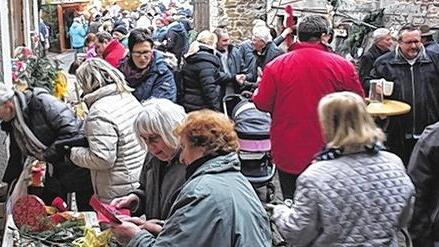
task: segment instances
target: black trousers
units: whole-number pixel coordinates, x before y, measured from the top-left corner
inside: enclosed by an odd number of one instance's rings
[[[279,178],[279,180],[282,192],[283,198],[283,200],[289,199],[293,199],[294,193],[296,189],[296,181],[299,175],[293,174],[288,173],[280,170],[278,170]]]

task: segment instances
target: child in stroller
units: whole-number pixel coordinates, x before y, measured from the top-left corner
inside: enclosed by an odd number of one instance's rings
[[[271,118],[269,114],[259,111],[252,102],[243,96],[238,94],[235,94],[224,97],[223,102],[224,113],[232,119],[235,123],[235,130],[239,138],[240,148],[238,155],[241,162],[241,171],[255,189],[261,201],[265,203],[272,201],[274,198],[275,191],[272,179],[276,170],[275,166],[272,162],[270,151],[271,151],[271,145],[269,132],[271,123]]]

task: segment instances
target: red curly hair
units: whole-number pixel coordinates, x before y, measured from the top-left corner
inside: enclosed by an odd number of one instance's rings
[[[227,118],[224,114],[218,113],[211,110],[202,110],[198,111],[195,111],[189,114],[184,123],[175,129],[175,134],[181,138],[186,138],[192,147],[206,147],[206,153],[223,152],[236,152],[239,148],[238,138],[234,129],[234,125],[231,120]]]

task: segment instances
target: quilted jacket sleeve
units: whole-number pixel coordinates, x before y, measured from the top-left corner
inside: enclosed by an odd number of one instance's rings
[[[262,79],[252,98],[255,104],[258,109],[263,111],[272,113],[273,112],[274,104],[277,92],[276,84],[274,80],[273,80],[271,68],[270,66],[266,66],[262,76]]]
[[[309,246],[319,234],[318,207],[317,198],[319,197],[318,188],[314,187],[311,181],[301,175],[297,181],[297,188],[294,200],[294,203],[291,209],[284,205],[276,206],[274,209],[272,218],[277,226],[278,226],[280,231],[289,243],[294,243],[294,247]]]
[[[90,112],[85,124],[85,131],[89,144],[89,148],[80,147],[72,148],[71,155],[70,157],[73,163],[82,167],[94,170],[104,170],[112,168],[116,160],[117,154],[117,150],[118,134],[113,123],[101,112],[97,111],[95,112]]]

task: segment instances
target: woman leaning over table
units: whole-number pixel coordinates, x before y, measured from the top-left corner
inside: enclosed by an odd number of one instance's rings
[[[130,247],[165,246],[216,246],[220,247],[235,246],[271,246],[271,234],[267,214],[252,187],[245,177],[240,173],[240,162],[236,153],[238,146],[238,139],[231,121],[224,115],[208,110],[203,110],[190,113],[186,120],[176,131],[180,141],[182,150],[180,156],[181,162],[187,166],[186,171],[187,180],[172,206],[171,211],[159,235],[155,237],[150,233],[129,222],[125,222],[121,225],[113,227],[113,231],[120,241],[125,240]]]
[[[137,135],[148,151],[140,178],[140,186],[126,196],[114,199],[111,204],[117,208],[130,208],[134,215],[144,216],[147,221],[137,218],[128,219],[142,228],[148,229],[155,233],[151,226],[160,230],[161,226],[156,224],[158,220],[163,220],[167,218],[171,207],[181,186],[186,180],[186,167],[179,161],[180,145],[178,138],[173,131],[176,127],[182,123],[186,117],[186,113],[182,107],[166,99],[154,99],[147,100],[143,105],[143,110],[136,119],[134,126]]]

